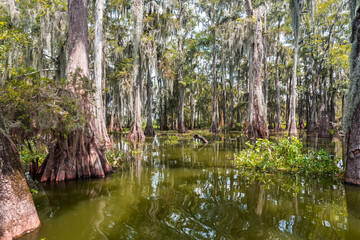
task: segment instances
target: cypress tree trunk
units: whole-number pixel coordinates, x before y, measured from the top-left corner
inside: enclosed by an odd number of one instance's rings
[[[275,131],[280,131],[282,130],[281,121],[281,115],[280,96],[280,82],[279,65],[280,53],[281,55],[280,46],[279,48],[280,40],[280,33],[278,33],[277,36],[277,44],[278,44],[276,56],[276,70],[275,74],[276,74],[275,78],[276,98],[276,114]],[[281,19],[279,16],[278,21],[278,30],[280,30],[281,23]]]
[[[181,133],[185,133],[186,129],[184,121],[184,111],[185,91],[185,86],[183,82],[183,63],[184,59],[183,54],[183,25],[182,27],[183,21],[183,3],[184,2],[180,1],[180,17],[179,15],[180,27],[178,43],[179,59],[180,63],[178,72],[179,84],[179,103],[178,124],[178,132]]]
[[[312,96],[312,101],[310,109],[310,117],[309,122],[307,125],[307,131],[309,132],[313,132],[316,130],[317,124],[317,95],[318,83],[319,81],[317,77],[315,85],[314,83],[313,85]]]
[[[12,239],[20,236],[39,227],[40,223],[33,200],[22,169],[18,152],[14,144],[0,127],[0,239]]]
[[[213,75],[213,103],[212,116],[211,123],[209,131],[212,132],[217,133],[218,131],[218,127],[217,109],[218,102],[217,101],[217,90],[216,63],[216,32],[214,28],[213,33],[213,39],[214,37],[213,44],[213,61],[212,65]],[[215,19],[214,21],[215,15],[215,10],[213,10],[213,25],[215,25]]]
[[[144,5],[143,0],[132,0],[132,11],[134,19],[133,40],[133,54],[134,62],[133,66],[134,72],[134,94],[135,92],[134,101],[133,118],[129,133],[127,137],[131,140],[141,140],[145,138],[145,136],[142,128],[141,109],[141,96],[140,89],[141,91],[142,82],[140,68],[141,60],[140,62],[141,55],[140,51],[141,37],[143,29],[143,11]]]
[[[281,114],[280,97],[280,83],[279,66],[279,56],[280,54],[279,51],[276,57],[276,82],[275,80],[276,87],[276,116],[275,131],[280,131],[282,130],[281,121]]]
[[[74,131],[67,136],[58,136],[55,146],[50,146],[49,153],[37,173],[41,178],[41,182],[50,181],[59,181],[70,180],[79,178],[104,177],[106,173],[111,173],[112,169],[106,158],[105,149],[101,144],[99,140],[99,127],[93,115],[94,110],[90,96],[82,88],[82,81],[89,78],[88,55],[88,43],[87,0],[68,0],[69,17],[68,46],[69,55],[67,70],[67,76],[69,80],[68,90],[80,98],[80,110],[87,119],[87,123],[84,128]]]
[[[114,126],[115,110],[115,92],[113,92],[112,95],[111,113],[110,118],[109,128],[109,132],[113,132],[114,130]]]
[[[150,70],[149,59],[147,59],[148,66],[147,77],[147,121],[145,129],[145,136],[150,137],[156,136],[155,135],[155,133],[152,122],[152,83],[150,74]]]
[[[297,70],[298,50],[298,41],[296,38],[295,42],[294,51],[294,56],[292,74],[292,81],[290,93],[290,100],[289,119],[289,134],[292,135],[297,135],[296,116],[296,98],[297,92],[296,94],[297,78]]]
[[[252,5],[250,0],[246,0],[247,10],[249,17],[255,17],[256,21],[255,26],[254,36],[254,41],[251,47],[249,61],[249,80],[250,84],[249,93],[249,110],[248,125],[246,131],[247,135],[251,137],[260,138],[267,138],[269,134],[267,123],[266,109],[263,90],[262,88],[263,74],[262,61],[263,63],[262,53],[263,49],[262,30],[262,24],[260,10],[254,12]]]
[[[230,96],[231,102],[230,106],[231,116],[230,128],[231,130],[235,130],[235,119],[234,102],[233,85],[233,63],[232,59],[230,59],[229,64],[229,68],[230,86]]]
[[[165,131],[169,130],[168,123],[167,119],[168,121],[167,113],[168,108],[167,101],[167,97],[165,93],[164,100],[164,109],[163,113],[164,111],[163,116],[163,125],[162,130],[166,130]]]
[[[350,90],[346,100],[346,105],[344,120],[344,128],[347,134],[347,157],[345,174],[344,178],[345,182],[353,184],[360,185],[360,97],[360,91],[358,87],[360,79],[359,71],[360,67],[360,8],[357,8],[356,15],[352,27],[352,33],[351,40],[352,46],[350,58]]]
[[[227,120],[226,115],[227,111],[226,100],[226,82],[224,74],[224,66],[225,62],[224,55],[224,46],[222,46],[221,61],[221,80],[223,87],[223,112],[222,116],[223,122],[224,132],[226,132]]]
[[[103,72],[102,74],[103,66],[102,62],[103,60],[103,36],[102,38],[103,24],[104,0],[96,0],[95,7],[95,32],[94,55],[94,70],[95,94],[95,111],[97,124],[99,128],[99,133],[100,141],[105,142],[103,143],[109,144],[110,142],[106,127],[105,114],[103,100],[102,96],[103,78]]]
[[[297,135],[296,118],[296,99],[297,91],[296,93],[297,79],[297,68],[299,41],[300,20],[302,8],[303,6],[303,1],[301,0],[290,0],[290,4],[292,23],[294,34],[294,56],[292,74],[292,80],[290,96],[289,122],[289,127],[288,125],[290,135]]]
[[[191,130],[194,130],[195,124],[195,115],[196,113],[194,103],[194,99],[193,94],[191,91],[190,100],[190,108],[191,112],[190,119],[190,123],[189,125]]]

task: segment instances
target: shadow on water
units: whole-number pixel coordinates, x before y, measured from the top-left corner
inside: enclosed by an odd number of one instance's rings
[[[173,144],[165,144],[167,136],[160,136],[147,140],[137,147],[122,139],[114,146],[133,155],[134,159],[129,165],[128,170],[104,179],[91,180],[58,184],[47,184],[43,186],[44,190],[35,195],[35,201],[42,223],[40,230],[26,238],[29,239],[205,239],[360,239],[360,188],[344,185],[340,180],[328,178],[315,179],[281,174],[262,174],[240,171],[234,168],[232,161],[235,153],[244,147],[245,141],[240,135],[210,135],[205,137],[211,142],[207,145],[196,143],[188,136]]]

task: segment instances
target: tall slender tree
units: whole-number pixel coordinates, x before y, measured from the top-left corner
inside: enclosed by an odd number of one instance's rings
[[[179,89],[179,100],[178,125],[178,132],[181,133],[185,133],[186,131],[184,119],[184,113],[185,91],[185,84],[183,80],[184,68],[184,63],[183,36],[184,33],[183,26],[184,1],[179,1],[179,26],[178,41],[179,63],[178,75]]]
[[[290,94],[290,108],[289,125],[288,123],[289,129],[289,134],[292,135],[297,135],[296,116],[296,99],[297,91],[296,93],[297,81],[297,65],[298,59],[299,41],[299,37],[301,12],[304,4],[303,0],[291,0],[290,3],[292,23],[292,25],[294,33],[294,54],[292,74],[292,78]]]
[[[133,68],[134,100],[134,106],[132,124],[129,131],[128,138],[132,140],[141,140],[145,138],[145,136],[142,128],[141,107],[141,95],[140,91],[142,84],[141,67],[140,69],[141,61],[141,46],[140,48],[141,41],[141,37],[143,30],[143,14],[144,4],[143,0],[132,0],[133,25],[133,35],[132,33],[133,41]]]
[[[217,85],[217,71],[216,60],[217,56],[216,37],[216,15],[215,17],[216,12],[215,10],[216,8],[214,5],[211,16],[212,20],[211,19],[212,25],[212,35],[213,39],[212,60],[212,64],[213,92],[213,102],[211,123],[210,128],[210,132],[218,133],[218,125],[219,123],[218,118],[216,113],[217,111],[218,106]]]
[[[99,136],[101,141],[107,144],[111,143],[106,129],[105,112],[104,110],[103,91],[104,80],[103,75],[103,22],[104,4],[104,0],[96,0],[95,5],[95,29],[94,52],[94,70],[95,94],[95,109],[97,125],[99,126]]]

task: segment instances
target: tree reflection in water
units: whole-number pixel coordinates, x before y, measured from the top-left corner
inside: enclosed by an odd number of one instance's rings
[[[244,172],[234,169],[231,161],[235,152],[244,144],[244,140],[238,137],[229,136],[223,139],[207,136],[212,141],[206,146],[195,144],[189,139],[173,145],[164,145],[165,137],[157,137],[135,146],[125,142],[120,143],[122,148],[133,152],[134,160],[127,170],[104,180],[86,181],[67,183],[63,186],[58,185],[46,186],[44,192],[35,197],[43,225],[36,237],[52,239],[249,239],[358,239],[360,226],[358,206],[360,195],[359,189],[345,188],[340,180],[325,178],[316,179],[280,174],[262,174],[251,172]],[[65,228],[78,229],[69,236]]]

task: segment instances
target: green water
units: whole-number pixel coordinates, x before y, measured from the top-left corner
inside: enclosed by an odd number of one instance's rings
[[[42,186],[42,190],[34,197],[42,225],[37,232],[28,235],[23,239],[157,239],[333,239],[360,239],[360,187],[345,186],[340,180],[326,178],[316,179],[278,174],[257,174],[240,171],[234,168],[231,161],[235,152],[244,147],[244,140],[239,135],[226,136],[206,136],[210,142],[207,146],[195,142],[189,137],[180,140],[179,144],[165,144],[166,136],[149,139],[134,152],[133,146],[125,141],[116,142],[115,147],[126,152],[134,158],[123,171],[105,179],[88,180],[56,184],[47,184]],[[328,145],[332,150],[336,150],[336,144],[323,143]]]

